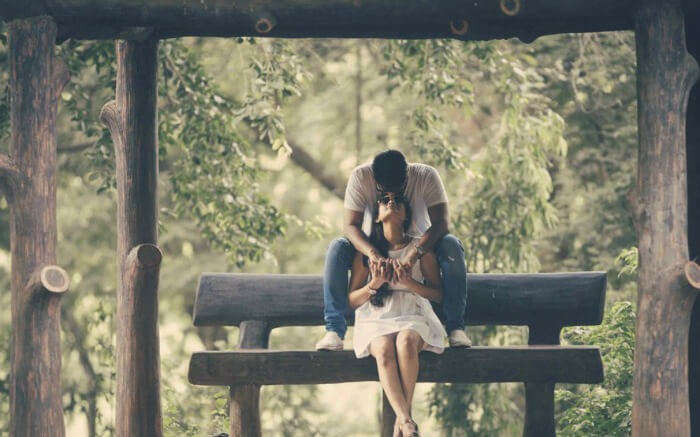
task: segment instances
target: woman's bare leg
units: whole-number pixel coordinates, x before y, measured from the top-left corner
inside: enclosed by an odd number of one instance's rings
[[[396,352],[395,334],[390,334],[373,339],[370,344],[370,353],[375,357],[377,365],[379,379],[389,402],[398,418],[404,419],[410,417],[408,404],[404,395],[403,389],[399,373]]]
[[[423,339],[415,330],[407,329],[399,332],[396,338],[396,348],[401,381],[405,398],[410,410],[419,368],[419,364],[418,355],[423,346]]]

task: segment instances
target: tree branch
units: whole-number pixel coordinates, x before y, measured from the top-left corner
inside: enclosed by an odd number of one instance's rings
[[[336,176],[327,175],[325,172],[326,168],[316,160],[302,148],[292,141],[288,140],[288,144],[292,150],[291,158],[293,162],[303,169],[338,198],[343,199],[345,190],[345,182]]]
[[[94,146],[95,141],[80,143],[68,146],[58,147],[58,153],[74,153],[79,152]]]

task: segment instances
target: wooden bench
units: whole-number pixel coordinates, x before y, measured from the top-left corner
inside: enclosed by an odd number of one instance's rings
[[[597,346],[560,346],[560,330],[565,326],[601,324],[607,285],[605,271],[544,274],[468,274],[468,299],[466,319],[468,325],[520,325],[529,327],[528,345],[494,347],[477,345],[466,349],[447,349],[440,355],[422,352],[418,382],[488,383],[493,382],[524,382],[526,391],[525,436],[555,436],[554,413],[554,383],[601,383],[603,379],[602,360]],[[358,360],[351,350],[335,352],[268,350],[268,338],[272,327],[323,325],[322,277],[313,275],[271,275],[203,273],[199,280],[193,315],[195,326],[240,326],[238,350],[232,351],[204,351],[194,353],[190,361],[189,380],[192,384],[230,386],[230,406],[231,436],[260,436],[259,391],[261,385],[292,384],[319,384],[378,380],[374,359],[370,357]],[[383,437],[392,434],[394,415],[385,397],[382,430]],[[349,324],[353,323],[353,313],[350,309],[346,316]],[[317,339],[309,338],[310,349]]]

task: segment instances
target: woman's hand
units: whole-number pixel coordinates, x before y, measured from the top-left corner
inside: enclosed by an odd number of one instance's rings
[[[370,288],[377,289],[387,282],[391,282],[393,266],[389,262],[369,260],[369,264],[371,275],[371,279],[369,283]]]
[[[396,259],[392,259],[394,273],[394,277],[392,283],[393,284],[401,286],[408,287],[413,284],[414,280],[411,275],[410,271],[412,267],[407,267],[403,265],[400,261]]]

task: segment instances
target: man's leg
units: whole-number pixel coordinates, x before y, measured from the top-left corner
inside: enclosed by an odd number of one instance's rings
[[[448,334],[457,329],[464,329],[464,316],[467,300],[467,280],[466,276],[467,272],[465,261],[465,253],[463,245],[459,239],[451,234],[446,234],[436,245],[435,250],[438,262],[442,273],[443,287],[443,301],[440,309],[442,314],[439,314],[445,325]]]
[[[326,330],[336,332],[342,340],[343,339],[347,328],[345,316],[348,306],[348,272],[351,268],[354,255],[355,249],[347,238],[340,237],[335,239],[331,242],[327,251],[324,270],[323,286],[324,300],[324,319],[326,323]]]

